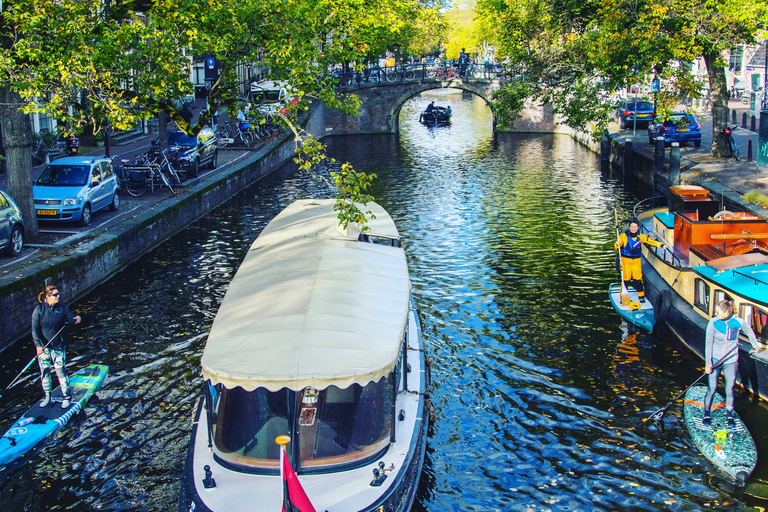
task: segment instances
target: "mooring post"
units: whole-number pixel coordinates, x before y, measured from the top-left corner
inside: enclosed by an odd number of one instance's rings
[[[655,139],[654,167],[654,173],[662,173],[664,169],[665,151],[665,141],[660,137]]]
[[[631,138],[626,138],[624,148],[623,169],[625,178],[632,173],[633,167],[633,143]]]
[[[671,145],[670,153],[669,170],[669,185],[674,186],[679,184],[680,172],[680,150],[679,143],[673,142]]]
[[[610,160],[610,139],[607,133],[604,133],[601,139],[600,146],[600,153],[602,162],[606,162]]]

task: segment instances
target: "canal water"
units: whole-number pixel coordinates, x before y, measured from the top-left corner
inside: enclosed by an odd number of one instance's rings
[[[605,291],[617,274],[614,266],[615,214],[626,220],[636,198],[616,171],[600,169],[598,158],[565,135],[493,134],[490,110],[480,99],[454,91],[426,94],[407,103],[401,113],[401,134],[327,138],[328,152],[340,161],[321,170],[325,173],[348,160],[359,170],[378,174],[373,195],[391,214],[405,240],[415,299],[421,313],[432,378],[430,391],[434,422],[430,425],[427,456],[414,511],[738,510],[766,506],[768,470],[767,409],[742,397],[737,403],[759,445],[761,460],[747,488],[741,492],[720,481],[690,442],[682,426],[680,405],[670,409],[663,433],[643,421],[700,375],[702,365],[663,329],[652,336],[631,332],[611,309]],[[206,335],[230,281],[253,240],[270,220],[294,199],[333,196],[326,187],[288,166],[252,186],[71,306],[85,320],[73,334],[68,353],[71,372],[93,361],[111,366],[109,381],[81,414],[18,463],[0,472],[0,500],[5,511],[75,510],[80,511],[174,511],[195,403],[201,387],[199,361]],[[0,400],[0,428],[4,430],[41,395],[33,370]],[[1,382],[9,382],[35,353],[27,338],[2,353]],[[419,114],[430,101],[453,108],[451,126],[427,127],[418,123]]]

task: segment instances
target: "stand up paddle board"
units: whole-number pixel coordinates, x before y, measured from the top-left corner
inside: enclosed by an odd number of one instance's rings
[[[609,286],[609,296],[612,306],[623,319],[639,328],[651,333],[655,324],[654,308],[648,299],[642,303],[638,300],[637,292],[632,288],[628,288],[630,299],[629,305],[623,305],[621,299],[621,283],[611,283]]]
[[[70,385],[71,405],[66,409],[61,408],[62,396],[60,386],[51,393],[51,402],[45,407],[40,407],[39,402],[23,415],[0,439],[0,465],[6,464],[18,458],[31,449],[39,442],[54,431],[63,426],[79,411],[83,408],[89,399],[101,386],[108,372],[108,367],[103,365],[89,365],[69,377]]]
[[[755,468],[757,460],[757,451],[754,441],[746,427],[734,411],[733,416],[735,427],[730,428],[726,427],[726,410],[724,399],[720,393],[716,392],[711,410],[711,426],[702,425],[702,420],[704,412],[704,399],[707,390],[707,386],[694,386],[686,392],[683,412],[686,427],[695,445],[704,456],[714,464],[719,471],[727,476],[738,485],[743,486],[749,476]]]

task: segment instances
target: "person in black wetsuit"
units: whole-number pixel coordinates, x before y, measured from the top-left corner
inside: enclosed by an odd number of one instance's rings
[[[43,390],[45,395],[39,406],[44,407],[50,403],[52,386],[51,368],[55,369],[62,392],[62,408],[68,408],[70,404],[69,382],[65,367],[66,359],[66,341],[62,332],[59,332],[66,323],[78,325],[81,321],[81,317],[71,312],[65,303],[60,301],[58,287],[49,284],[37,297],[40,304],[36,307],[32,315],[32,335],[37,352]]]

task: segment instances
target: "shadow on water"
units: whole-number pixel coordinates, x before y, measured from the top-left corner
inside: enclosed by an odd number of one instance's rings
[[[652,336],[630,332],[609,306],[605,291],[614,278],[614,209],[626,219],[636,199],[615,169],[600,169],[599,158],[563,135],[493,134],[490,109],[478,98],[444,91],[425,93],[403,105],[400,134],[326,138],[330,156],[377,175],[373,195],[392,215],[405,239],[415,300],[422,313],[425,341],[431,363],[434,423],[430,425],[427,458],[414,511],[577,510],[733,510],[762,505],[768,468],[762,461],[745,492],[735,492],[709,474],[713,468],[695,451],[682,427],[680,407],[671,408],[664,435],[642,422],[697,377],[701,364],[663,329]],[[95,361],[111,366],[109,381],[79,416],[18,463],[0,472],[0,492],[5,510],[174,510],[200,383],[199,362],[208,330],[229,282],[249,247],[266,223],[295,198],[332,196],[331,191],[289,166],[252,186],[71,306],[84,317],[84,326],[73,333],[69,351],[71,371]],[[40,394],[34,370],[2,398],[0,428],[7,428]],[[761,454],[766,453],[766,408],[741,399],[737,407],[754,434]],[[29,338],[4,351],[0,376],[8,383],[33,354]],[[431,100],[454,109],[450,126],[426,127],[418,123],[419,114]],[[318,172],[327,173],[341,165],[333,162]]]

